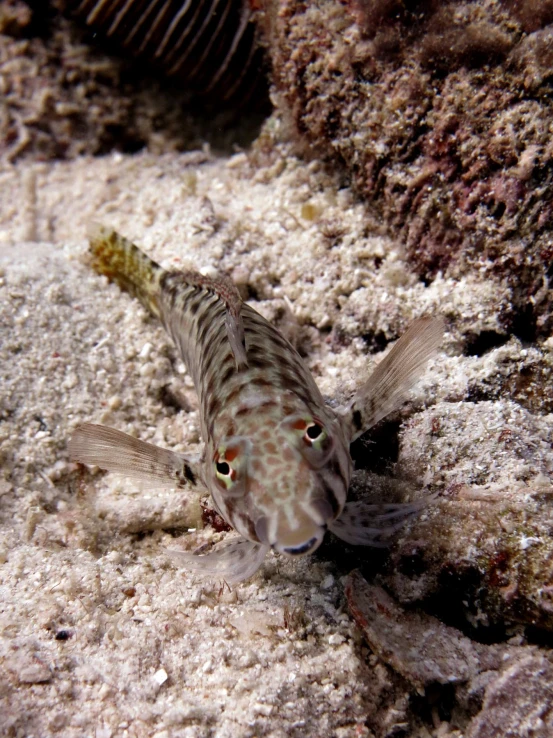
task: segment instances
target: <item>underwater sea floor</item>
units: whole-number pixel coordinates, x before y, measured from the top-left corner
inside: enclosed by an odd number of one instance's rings
[[[422,736],[483,738],[497,733],[551,735],[553,596],[552,498],[553,494],[553,336],[536,346],[504,330],[498,316],[510,299],[509,286],[487,280],[478,268],[458,281],[439,276],[426,285],[410,269],[399,245],[386,236],[351,193],[317,163],[305,163],[278,144],[266,158],[259,149],[219,159],[207,150],[178,155],[116,155],[49,164],[23,162],[0,171],[0,702],[0,733],[7,736],[184,737]],[[67,458],[67,440],[81,421],[101,422],[175,450],[199,450],[197,404],[191,381],[162,328],[134,300],[86,266],[86,225],[93,220],[114,227],[167,267],[224,270],[254,307],[276,323],[304,355],[323,393],[334,403],[346,400],[386,348],[421,314],[442,315],[448,324],[443,346],[403,408],[353,446],[357,470],[351,494],[386,501],[435,495],[420,517],[405,526],[389,551],[352,548],[332,539],[314,555],[294,562],[271,554],[253,580],[232,588],[177,569],[164,552],[168,548],[192,548],[228,537],[208,511],[209,499],[192,499],[180,491],[160,490],[75,465]]]

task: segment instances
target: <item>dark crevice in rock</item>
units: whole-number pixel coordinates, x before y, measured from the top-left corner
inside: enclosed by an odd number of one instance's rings
[[[433,683],[426,687],[424,695],[413,694],[410,699],[410,705],[415,715],[419,716],[421,720],[430,725],[434,725],[435,717],[438,716],[440,720],[449,722],[451,719],[452,711],[455,705],[455,687],[451,684],[445,684]]]
[[[526,639],[529,644],[535,645],[548,648],[553,648],[553,632],[531,625],[526,627],[525,632]]]
[[[397,461],[399,453],[399,430],[401,424],[399,420],[385,420],[365,433],[350,446],[350,453],[356,469],[365,469],[377,474],[389,473],[390,466]]]
[[[471,639],[484,644],[500,643],[507,640],[506,626],[502,621],[493,622],[489,620],[483,621],[479,617],[481,601],[486,595],[482,572],[475,566],[467,565],[464,569],[459,567],[454,568],[445,565],[442,570],[438,588],[435,594],[424,601],[424,610],[438,618],[444,623],[457,629]]]
[[[372,353],[381,352],[388,346],[389,342],[384,332],[381,329],[380,331],[367,333],[362,335],[361,337],[365,343],[368,349]]]
[[[493,349],[503,346],[510,339],[507,335],[490,330],[486,330],[479,333],[472,333],[467,335],[464,350],[463,352],[465,356],[482,356]]]
[[[166,407],[172,410],[176,413],[183,411],[190,412],[192,409],[186,398],[177,391],[169,384],[164,384],[157,392],[157,399]]]
[[[513,313],[510,326],[512,334],[518,338],[524,344],[531,344],[536,342],[537,336],[537,329],[536,318],[532,304],[530,302],[518,306],[518,310]]]

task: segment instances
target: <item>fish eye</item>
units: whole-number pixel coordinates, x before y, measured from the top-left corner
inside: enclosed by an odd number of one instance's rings
[[[315,421],[308,425],[305,431],[304,437],[304,441],[311,444],[321,438],[321,436],[325,433],[323,428],[320,424]]]
[[[314,418],[310,417],[296,417],[291,422],[289,427],[296,433],[301,436],[303,441],[306,445],[317,449],[322,447],[327,439],[328,435],[321,422]]]
[[[298,430],[303,430],[302,440],[308,446],[318,450],[322,450],[328,437],[328,436],[324,428],[320,422],[314,419],[302,420],[303,429],[298,427]]]
[[[226,439],[214,449],[210,467],[210,479],[226,497],[242,497],[248,490],[248,478],[247,467],[251,444],[251,440],[241,437],[234,436]]]
[[[230,476],[231,472],[231,468],[227,462],[216,462],[216,469],[218,477],[226,477]]]
[[[221,454],[215,457],[215,468],[216,476],[220,486],[225,490],[229,490],[233,485],[236,478],[236,471],[225,458],[224,455]]]
[[[215,474],[218,484],[223,490],[228,491],[235,486],[235,482],[237,477],[237,470],[240,464],[239,450],[234,447],[221,447],[215,455],[213,460],[215,469]]]
[[[282,427],[289,435],[290,440],[313,468],[319,468],[326,463],[334,446],[333,439],[321,421],[314,417],[306,414],[290,416],[281,423]]]

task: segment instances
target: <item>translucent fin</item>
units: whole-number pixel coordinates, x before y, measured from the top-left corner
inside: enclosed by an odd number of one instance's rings
[[[206,276],[196,272],[182,272],[187,283],[210,291],[217,295],[226,305],[227,312],[225,321],[228,339],[238,368],[247,366],[245,334],[241,312],[243,301],[234,283],[225,275],[219,275],[215,277]]]
[[[385,504],[370,504],[363,501],[355,501],[347,503],[339,517],[329,525],[329,529],[337,536],[351,545],[360,545],[376,547],[385,547],[389,545],[390,538],[403,526],[407,519],[420,512],[430,501],[427,499],[411,503]]]
[[[422,373],[427,362],[440,345],[444,332],[444,324],[441,318],[424,317],[414,321],[388,354],[378,365],[370,377],[360,388],[349,405],[341,412],[347,429],[349,425],[352,441],[398,407],[404,400],[408,391],[415,383]]]
[[[196,486],[200,479],[200,468],[199,459],[184,456],[137,439],[125,433],[106,426],[86,423],[77,428],[69,442],[69,453],[71,458],[82,463],[93,464],[112,472],[120,473],[130,478],[156,482],[164,486],[183,488]]]
[[[139,299],[146,308],[156,317],[160,317],[158,302],[160,289],[159,285],[161,277],[165,272],[161,266],[151,259],[129,240],[125,238],[112,229],[92,222],[88,227],[88,233],[93,267],[95,271],[114,281],[123,289]]]
[[[226,325],[227,333],[231,347],[236,362],[237,370],[243,367],[247,367],[247,359],[245,345],[245,334],[243,325],[240,315],[237,319],[228,311],[226,318]]]
[[[203,555],[179,551],[171,549],[167,551],[173,561],[202,576],[224,579],[227,583],[232,584],[240,582],[249,578],[259,569],[269,549],[270,546],[242,539],[229,542],[218,545],[212,552]]]

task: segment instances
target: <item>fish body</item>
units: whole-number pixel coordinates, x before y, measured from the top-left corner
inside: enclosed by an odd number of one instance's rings
[[[201,435],[205,445],[199,461],[138,441],[114,430],[87,424],[78,429],[70,443],[70,454],[78,460],[135,476],[193,486],[201,482],[210,490],[217,511],[242,537],[203,557],[179,552],[178,557],[191,569],[224,576],[229,582],[247,578],[258,568],[270,548],[291,556],[314,552],[329,528],[349,542],[380,545],[415,508],[410,505],[390,505],[376,511],[375,506],[347,503],[347,492],[353,468],[349,450],[351,440],[398,406],[441,339],[443,327],[439,319],[421,319],[396,346],[348,406],[337,412],[327,405],[304,361],[279,331],[242,300],[234,285],[224,276],[209,278],[195,272],[165,271],[128,240],[98,225],[91,233],[92,266],[138,298],[151,313],[158,317],[178,348],[193,381],[198,396]]]

